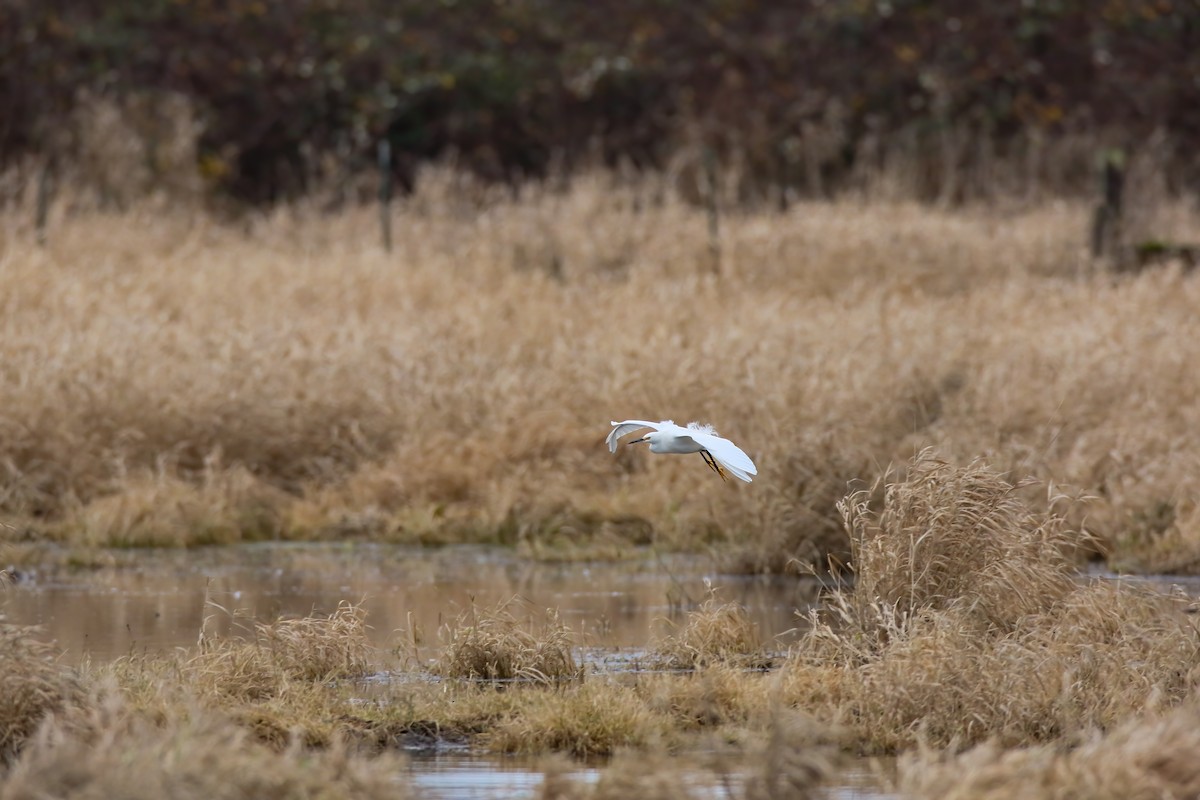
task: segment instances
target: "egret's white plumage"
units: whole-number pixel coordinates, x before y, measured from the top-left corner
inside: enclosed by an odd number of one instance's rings
[[[730,441],[717,435],[712,426],[693,422],[684,427],[679,426],[670,420],[655,422],[640,420],[627,420],[622,422],[612,421],[613,430],[609,433],[606,442],[611,452],[615,453],[621,437],[638,430],[652,429],[642,437],[634,440],[628,444],[647,442],[651,452],[662,454],[682,454],[698,452],[705,456],[705,461],[723,478],[726,471],[743,481],[750,482],[757,471],[753,462],[743,451]]]

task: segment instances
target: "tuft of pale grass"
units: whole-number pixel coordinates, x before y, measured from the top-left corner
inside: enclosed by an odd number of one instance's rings
[[[1064,608],[1028,619],[1022,629],[1002,635],[983,635],[956,611],[924,615],[867,662],[845,662],[835,678],[798,662],[784,678],[784,694],[803,707],[823,707],[832,718],[845,720],[866,750],[892,753],[924,740],[939,746],[963,746],[992,738],[1007,746],[1067,739],[1092,726],[1109,726],[1142,712],[1151,703],[1177,704],[1192,691],[1198,677],[1196,633],[1182,617],[1178,602],[1128,589],[1089,587],[1070,597]]]
[[[850,541],[851,562],[855,580],[853,593],[835,591],[832,605],[842,616],[840,639],[846,641],[850,630],[860,635],[858,641],[886,644],[892,636],[925,613],[957,609],[965,620],[974,620],[985,631],[1009,631],[1025,616],[1050,608],[1074,587],[1073,567],[1064,554],[1072,541],[1060,519],[1035,515],[1012,483],[979,459],[961,468],[940,459],[933,450],[925,449],[908,464],[903,478],[887,484],[880,508],[872,508],[870,491],[853,492],[838,503]]]
[[[1122,572],[1162,574],[1200,574],[1200,503],[1195,496],[1178,497],[1160,494],[1143,503],[1132,503],[1124,511],[1119,534],[1107,543],[1107,558],[1113,569]]]
[[[1107,732],[1093,731],[1078,745],[1068,750],[1052,744],[1009,751],[991,741],[960,754],[921,749],[900,757],[898,787],[904,797],[949,800],[989,800],[1015,797],[1066,800],[1146,800],[1200,797],[1200,710],[1193,702],[1174,711],[1133,718]]]
[[[831,620],[814,613],[811,628],[781,679],[781,693],[805,708],[823,707],[830,717],[843,720],[867,750],[896,751],[922,740],[940,746],[963,746],[990,738],[1007,745],[1047,741],[1118,723],[1154,704],[1176,704],[1190,694],[1200,677],[1200,639],[1182,598],[1117,584],[1072,582],[1065,570],[1054,516],[1039,517],[1013,498],[1012,487],[979,463],[956,468],[922,453],[910,466],[908,478],[888,487],[882,511],[848,505],[847,522],[859,560],[853,597],[838,589],[830,599]],[[963,539],[973,533],[979,539],[973,551]]]
[[[84,691],[77,675],[60,664],[55,648],[33,638],[34,629],[9,624],[0,619],[0,690],[0,763],[12,759],[22,748],[45,718],[78,706],[84,702]]]
[[[716,664],[722,664],[752,668],[769,666],[770,657],[764,650],[756,625],[751,619],[745,608],[734,602],[720,603],[714,589],[697,609],[690,612],[682,626],[653,645],[648,653],[651,663],[659,669],[695,670]]]
[[[499,603],[495,607],[481,609],[475,605],[461,613],[455,622],[439,631],[445,644],[435,667],[437,673],[445,677],[472,680],[516,680],[547,684],[573,680],[582,675],[572,653],[573,641],[572,632],[559,618],[556,610],[547,610],[545,621],[536,629],[530,619],[524,624],[512,614],[514,599]]]
[[[258,645],[269,652],[275,665],[291,678],[300,681],[323,682],[340,679],[360,677],[368,671],[372,650],[367,637],[364,610],[359,606],[343,601],[334,612],[325,617],[317,616],[282,620],[256,627],[260,638]]]
[[[744,668],[723,664],[714,664],[692,674],[648,676],[639,683],[649,709],[669,717],[686,730],[709,728],[724,726],[735,727],[766,716],[770,703],[768,682],[764,675],[747,672]]]
[[[403,764],[389,753],[371,757],[357,754],[337,740],[323,750],[308,750],[295,743],[280,752],[254,741],[249,730],[220,715],[196,709],[156,722],[128,711],[117,695],[109,695],[88,714],[68,723],[48,723],[29,744],[0,785],[1,800],[28,800],[51,797],[85,800],[114,797],[139,798],[221,799],[342,797],[391,798],[408,796],[407,788],[396,779]]]
[[[571,685],[559,691],[528,691],[522,696],[518,713],[501,719],[481,737],[487,747],[502,752],[526,753],[563,752],[582,758],[609,755],[621,748],[644,748],[665,740],[670,729],[665,719],[649,710],[634,688],[600,680]]]
[[[361,607],[344,601],[330,615],[280,620],[270,623],[255,623],[252,639],[220,639],[202,630],[198,652],[183,665],[196,687],[215,693],[252,700],[275,696],[293,684],[322,683],[364,676],[368,672],[372,649],[366,634],[365,614]]]
[[[197,649],[160,654],[136,654],[118,659],[98,672],[119,684],[128,705],[149,718],[166,719],[193,706],[219,711],[251,732],[258,741],[282,748],[294,739],[308,746],[328,746],[337,736],[363,735],[349,720],[348,683],[367,674],[376,655],[367,637],[362,607],[343,602],[333,614],[257,623],[242,635],[219,637],[202,630]]]

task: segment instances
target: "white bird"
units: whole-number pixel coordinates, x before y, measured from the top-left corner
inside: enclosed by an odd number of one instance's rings
[[[730,441],[717,435],[712,426],[693,422],[684,427],[679,426],[670,420],[655,422],[640,420],[627,420],[622,422],[612,421],[613,429],[607,437],[606,442],[611,452],[616,453],[619,438],[634,431],[649,428],[645,435],[626,444],[630,445],[648,441],[650,452],[662,454],[683,454],[699,452],[709,466],[725,481],[725,471],[746,482],[750,482],[757,471],[753,461],[738,447]]]

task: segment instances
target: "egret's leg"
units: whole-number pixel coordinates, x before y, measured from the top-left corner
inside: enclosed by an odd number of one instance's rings
[[[723,481],[727,480],[724,471],[707,450],[701,450],[702,457],[704,458],[706,464],[712,469],[721,477]]]

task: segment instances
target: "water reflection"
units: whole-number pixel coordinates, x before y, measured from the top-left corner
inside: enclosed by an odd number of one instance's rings
[[[537,759],[463,751],[414,754],[409,759],[407,778],[423,800],[508,800],[536,797],[544,779],[543,764]],[[897,795],[880,788],[879,774],[864,760],[835,775],[817,794],[830,800],[889,800]],[[727,798],[740,796],[740,778],[732,776],[734,784],[739,784],[731,795],[725,782],[704,770],[695,769],[685,773],[689,797]],[[594,783],[600,777],[600,769],[577,765],[562,776],[575,783]]]
[[[182,551],[154,550],[118,552],[115,565],[89,570],[32,569],[0,591],[0,612],[12,623],[43,626],[43,636],[57,641],[71,663],[87,657],[104,661],[130,652],[194,646],[206,614],[211,616],[208,631],[227,635],[238,622],[205,606],[205,597],[243,618],[269,621],[284,615],[328,614],[343,600],[364,604],[374,644],[389,649],[416,631],[423,641],[420,658],[435,656],[438,628],[473,603],[488,607],[517,596],[521,614],[539,615],[555,607],[582,647],[643,648],[666,619],[678,619],[707,596],[706,581],[718,588],[718,599],[737,601],[747,608],[766,640],[778,636],[779,650],[792,640],[797,608],[804,611],[815,600],[818,587],[812,579],[716,575],[706,559],[691,557],[652,558],[636,563],[544,564],[516,558],[510,551],[473,547],[430,549],[364,544],[258,544]]]
[[[477,754],[463,751],[459,752],[428,754],[417,754],[410,757],[407,772],[408,781],[424,800],[494,800],[498,798],[534,798],[545,776],[534,759],[506,756]],[[598,778],[598,770],[582,766],[567,773],[565,777],[577,783],[592,783]]]

